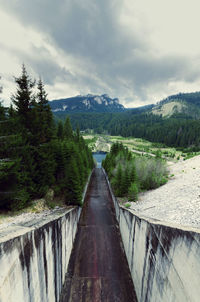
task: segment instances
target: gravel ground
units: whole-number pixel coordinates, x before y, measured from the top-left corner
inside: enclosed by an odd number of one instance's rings
[[[200,228],[200,156],[197,156],[190,159],[173,164],[169,164],[169,175],[174,175],[166,184],[157,189],[140,194],[137,202],[132,203],[130,208],[142,215],[163,221],[184,226],[190,226],[196,228]]]
[[[43,220],[45,220],[48,216],[59,213],[57,212],[59,211],[63,211],[63,212],[67,209],[65,208],[55,207],[55,209],[51,210],[45,210],[40,213],[24,213],[14,216],[10,217],[6,217],[4,221],[0,224],[0,233],[9,228],[9,227],[22,226],[35,221],[35,222]]]

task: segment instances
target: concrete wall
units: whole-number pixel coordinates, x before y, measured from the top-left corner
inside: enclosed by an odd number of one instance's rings
[[[34,301],[43,302],[47,301],[50,302],[59,301],[59,297],[66,273],[76,231],[81,209],[77,207],[63,213],[56,211],[45,219],[22,225],[16,225],[7,229],[4,233],[0,235],[0,302],[14,302],[19,301],[28,302]]]
[[[125,250],[136,292],[139,302],[184,302],[189,301],[196,302],[200,302],[200,234],[198,230],[192,229],[180,228],[174,225],[167,225],[159,221],[152,220],[146,217],[141,217],[137,214],[124,208],[119,206],[111,190],[116,211],[117,218],[119,222],[120,228]]]
[[[7,229],[0,232],[0,302],[55,302],[59,301],[61,290],[64,282],[70,256],[77,229],[77,226],[82,208],[75,207],[69,210],[55,210],[49,215],[42,214],[42,216],[23,223],[11,225]],[[82,196],[82,201],[84,201],[92,172],[89,177]]]

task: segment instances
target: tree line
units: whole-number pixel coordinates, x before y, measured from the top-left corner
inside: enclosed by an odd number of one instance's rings
[[[90,171],[93,166],[93,159],[91,153],[80,134],[79,128],[74,132],[71,126],[70,119],[66,118],[65,122],[60,122],[57,126],[54,120],[48,101],[46,92],[42,80],[34,81],[29,75],[23,64],[21,76],[15,78],[16,88],[16,92],[11,96],[12,104],[8,109],[0,104],[0,209],[20,209],[27,206],[32,199],[38,198],[44,196],[51,187],[54,190],[55,194],[64,198],[66,204],[81,204],[82,192]]]
[[[73,128],[78,124],[81,130],[93,129],[95,133],[103,134],[104,133],[111,135],[120,135],[124,137],[132,137],[143,138],[153,142],[161,143],[172,147],[189,148],[193,151],[197,151],[200,150],[200,120],[196,120],[184,114],[176,114],[168,118],[163,118],[160,116],[146,112],[130,111],[121,113],[95,113],[69,114]],[[61,114],[56,117],[62,119],[67,114]]]

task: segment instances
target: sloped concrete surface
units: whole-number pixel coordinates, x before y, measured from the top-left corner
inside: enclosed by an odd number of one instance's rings
[[[73,248],[63,289],[60,302],[78,302],[82,301],[99,302],[133,302],[137,300],[132,280],[125,255],[113,204],[106,179],[102,169],[95,169],[91,178],[79,223],[78,230]]]
[[[0,302],[54,302],[59,300],[61,290],[64,282],[70,256],[76,232],[77,226],[81,210],[77,207],[70,210],[57,210],[48,215],[38,215],[34,221],[32,216],[21,219],[16,218],[16,222],[9,224],[6,229],[3,225],[0,232]]]
[[[165,222],[152,218],[143,216],[131,210],[127,210],[119,205],[110,188],[111,193],[115,207],[116,212],[116,216],[119,222],[123,242],[137,296],[139,302],[200,302],[200,231],[190,226],[177,226],[176,222]]]

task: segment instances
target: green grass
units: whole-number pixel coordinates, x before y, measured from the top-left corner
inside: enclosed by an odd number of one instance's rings
[[[162,144],[158,143],[153,143],[146,140],[145,139],[129,137],[127,138],[120,136],[111,136],[103,134],[102,135],[94,134],[90,134],[88,135],[84,135],[84,140],[85,138],[86,142],[91,150],[95,150],[95,144],[98,138],[100,137],[102,141],[102,144],[110,144],[110,146],[115,142],[120,142],[130,150],[137,156],[139,156],[138,152],[141,152],[141,154],[145,155],[145,156],[149,154],[150,156],[159,154],[160,157],[165,159],[169,161],[175,162],[177,161],[185,158],[185,160],[193,157],[200,154],[200,152],[183,152],[182,150],[171,147],[168,147]]]
[[[129,203],[127,203],[123,206],[125,206],[125,208],[130,208],[131,204]]]

